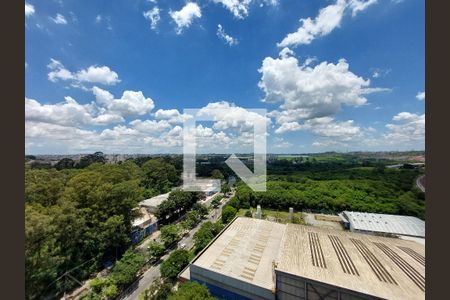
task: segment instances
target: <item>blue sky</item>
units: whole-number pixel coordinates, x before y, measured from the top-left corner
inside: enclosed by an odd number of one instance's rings
[[[424,0],[339,0],[335,1],[309,0],[248,0],[160,1],[136,0],[100,1],[29,1],[25,3],[25,33],[26,47],[25,66],[26,152],[32,154],[104,152],[109,153],[180,153],[182,149],[182,121],[190,117],[182,114],[185,108],[214,109],[216,122],[202,123],[198,134],[205,138],[198,152],[231,152],[251,151],[251,130],[243,123],[251,121],[253,115],[245,110],[256,108],[266,109],[268,125],[267,143],[269,152],[287,153],[364,150],[424,150],[425,119],[424,68]]]

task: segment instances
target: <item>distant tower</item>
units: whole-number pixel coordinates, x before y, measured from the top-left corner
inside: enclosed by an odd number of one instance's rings
[[[293,208],[291,207],[289,207],[289,222],[292,223],[293,219]]]
[[[259,205],[257,205],[257,209],[256,216],[257,219],[261,219],[261,206]]]

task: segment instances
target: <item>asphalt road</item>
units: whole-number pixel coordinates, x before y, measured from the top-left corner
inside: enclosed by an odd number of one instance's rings
[[[416,184],[421,191],[424,192],[425,192],[425,187],[423,183],[422,185],[422,179],[424,183],[425,181],[425,175],[422,175],[424,176],[420,176],[416,181]]]
[[[140,294],[151,285],[154,280],[160,276],[160,265],[163,260],[167,259],[170,254],[177,249],[173,249],[163,256],[159,262],[151,267],[134,283],[124,292],[116,299],[121,300],[133,300],[138,299]],[[233,192],[229,197],[225,198],[224,203],[219,206],[219,208],[212,210],[206,219],[199,223],[195,228],[190,231],[188,235],[182,238],[178,243],[178,245],[185,244],[187,249],[191,249],[194,245],[193,236],[199,229],[201,225],[205,222],[210,221],[214,222],[218,220],[221,216],[222,208],[230,198],[234,196]]]

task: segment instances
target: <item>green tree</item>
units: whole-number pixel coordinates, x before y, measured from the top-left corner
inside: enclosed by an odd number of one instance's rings
[[[223,184],[221,187],[221,192],[226,195],[227,194],[231,191],[229,184]]]
[[[99,278],[97,277],[90,281],[91,293],[85,298],[90,299],[112,299],[118,295],[119,291],[114,281],[110,278]]]
[[[116,285],[114,284],[110,284],[103,288],[101,294],[103,299],[114,299],[117,295],[118,297],[119,291]]]
[[[193,237],[194,243],[194,249],[195,253],[199,252],[206,247],[209,242],[223,229],[223,224],[222,226],[219,222],[213,223],[209,221],[207,221],[200,226],[199,230],[195,233]]]
[[[169,246],[178,240],[180,236],[180,227],[177,225],[171,224],[163,226],[160,230],[161,232],[160,238],[163,242],[166,247]]]
[[[75,287],[75,281],[69,281],[67,285],[61,280],[55,280],[67,270],[77,267],[70,275],[81,281],[87,278],[91,273],[100,269],[103,261],[119,258],[130,245],[131,223],[135,216],[133,209],[142,198],[142,189],[140,185],[140,170],[133,162],[126,162],[120,165],[107,165],[95,163],[83,169],[55,171],[55,169],[45,170],[26,169],[26,193],[25,226],[26,241],[25,248],[26,287],[27,299],[37,299],[45,297],[45,294],[55,294]],[[109,294],[114,293],[114,287],[108,287]]]
[[[33,169],[25,171],[25,201],[31,203],[38,203],[45,206],[55,205],[57,201],[61,196],[64,190],[68,177],[65,173],[56,171],[57,170],[51,169],[47,170],[43,169]]]
[[[211,174],[211,178],[216,179],[224,180],[222,179],[224,179],[224,175],[222,174],[220,170],[216,169],[212,170]]]
[[[167,282],[158,278],[154,280],[151,286],[142,293],[139,297],[140,300],[165,300],[170,296],[173,285],[169,282]]]
[[[208,208],[206,206],[199,203],[194,203],[192,207],[193,211],[197,212],[200,217],[201,218],[205,217],[208,213]]]
[[[54,235],[57,229],[53,224],[53,217],[45,208],[40,205],[31,205],[27,203],[25,206],[25,291],[27,299],[37,299],[41,297],[53,280],[57,278],[60,265],[65,261],[64,255],[58,247],[57,240]]]
[[[211,206],[214,208],[218,208],[220,204],[221,197],[217,196],[213,198],[211,202]]]
[[[116,283],[118,287],[123,288],[130,284],[136,279],[137,275],[141,268],[144,262],[144,258],[142,254],[135,253],[131,250],[127,250],[119,261],[118,260],[115,266],[114,266],[110,275],[112,280]]]
[[[87,155],[82,157],[76,166],[78,168],[84,168],[94,163],[99,163],[104,164],[106,161],[106,159],[103,153],[101,152],[95,152],[95,153]]]
[[[36,160],[36,156],[32,155],[25,155],[25,159],[26,161],[31,160]]]
[[[233,207],[229,205],[227,205],[222,209],[222,213],[221,220],[222,218],[222,223],[226,224],[230,222],[235,216],[237,214],[237,210]]]
[[[69,158],[64,158],[60,160],[55,164],[55,168],[58,170],[66,169],[70,169],[74,167],[75,163],[74,160],[73,160]]]
[[[142,166],[142,170],[144,175],[144,179],[143,183],[146,188],[153,189],[160,193],[164,193],[168,191],[171,187],[178,183],[179,179],[175,167],[172,165],[159,158],[160,159],[152,159],[146,162]]]
[[[148,247],[148,252],[150,255],[151,256],[157,258],[161,257],[165,252],[166,249],[163,244],[158,243],[154,241],[151,241]]]
[[[177,291],[168,297],[168,300],[213,300],[217,298],[212,297],[209,291],[205,286],[200,284],[196,282],[187,282],[180,285]]]
[[[192,207],[199,199],[202,195],[200,193],[183,191],[181,190],[175,190],[170,193],[167,200],[162,202],[158,207],[157,211],[155,214],[158,219],[164,222],[167,222],[167,220],[171,220],[175,216],[179,216],[182,212],[186,211]]]
[[[245,217],[253,218],[252,217],[252,212],[249,210],[248,209],[245,213]]]
[[[194,210],[187,213],[186,217],[182,223],[182,225],[185,229],[189,230],[192,229],[201,221],[202,217],[199,213],[199,212]]]
[[[164,278],[172,281],[176,279],[178,274],[182,271],[182,269],[188,265],[190,258],[189,252],[183,249],[179,249],[172,252],[168,258],[161,264],[160,270],[162,278]]]

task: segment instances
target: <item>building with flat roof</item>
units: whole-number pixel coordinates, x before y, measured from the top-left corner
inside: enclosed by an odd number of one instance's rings
[[[155,232],[158,228],[158,224],[157,219],[153,214],[149,213],[145,207],[139,207],[134,210],[139,210],[140,216],[132,221],[132,228],[131,239],[133,244],[140,242],[143,238]]]
[[[139,204],[140,207],[145,207],[149,212],[154,213],[157,211],[157,206],[161,204],[162,202],[167,200],[169,196],[169,193],[165,193],[167,194],[163,194],[141,201]]]
[[[192,280],[206,285],[214,296],[225,299],[353,299],[425,299],[425,254],[424,245],[415,242],[392,238],[292,224],[281,224],[263,220],[239,217],[230,224],[197,256],[180,276],[182,280]]]
[[[194,183],[196,184],[189,184],[189,188],[187,190],[201,191],[205,193],[206,196],[210,196],[219,192],[220,192],[221,188],[221,180],[216,179],[217,183],[209,182],[212,180],[210,179],[204,179],[200,178]]]
[[[352,231],[358,232],[380,234],[384,234],[399,235],[424,238],[425,236],[425,222],[417,217],[396,215],[382,214],[358,212],[345,211],[340,214],[346,228]]]
[[[138,210],[140,214],[140,216],[134,219],[132,223],[132,227],[137,227],[144,228],[148,226],[148,225],[156,222],[157,220],[155,216],[147,211],[148,210],[143,207],[138,207],[140,208],[136,208],[133,210]]]

